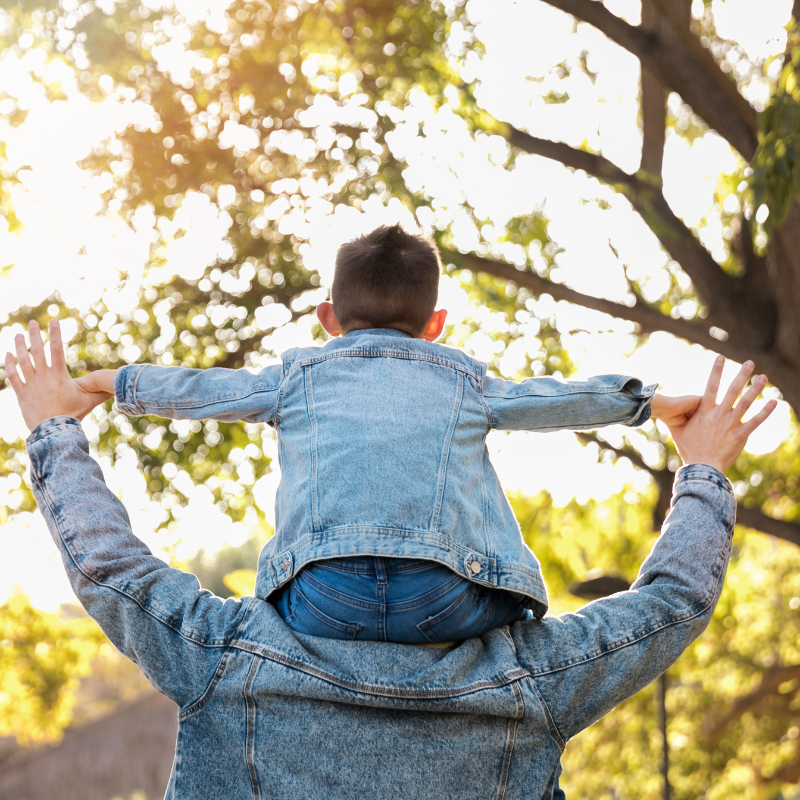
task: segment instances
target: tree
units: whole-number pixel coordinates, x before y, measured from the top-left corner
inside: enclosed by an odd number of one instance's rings
[[[794,22],[781,70],[765,73],[772,94],[760,112],[741,95],[748,69],[732,71],[733,47],[717,35],[709,3],[695,20],[689,0],[643,0],[641,24],[631,25],[595,0],[544,0],[603,33],[641,61],[642,158],[639,170],[627,174],[602,153],[539,138],[488,113],[468,61],[483,51],[467,7],[462,2],[366,0],[356,3],[235,0],[220,19],[186,19],[170,3],[4,3],[3,45],[12,55],[25,35],[53,59],[71,64],[85,93],[97,102],[139,103],[148,113],[88,158],[86,167],[111,176],[106,209],[153,233],[153,243],[144,276],[127,276],[133,289],[127,308],[112,292],[100,297],[88,313],[76,314],[55,295],[35,309],[19,309],[8,324],[78,315],[80,328],[68,354],[75,370],[140,361],[203,367],[255,365],[278,349],[274,333],[305,318],[318,298],[319,273],[307,259],[309,222],[341,206],[361,208],[369,197],[401,204],[435,229],[451,280],[461,280],[476,308],[475,320],[448,330],[448,342],[475,348],[479,306],[505,319],[493,332],[492,369],[532,325],[539,329],[540,348],[526,353],[516,375],[571,372],[546,295],[633,322],[640,340],[660,330],[742,361],[751,357],[797,410],[800,406],[797,316],[800,285],[797,143],[800,57]],[[421,139],[419,101],[450,115],[510,173],[526,153],[542,156],[594,177],[628,201],[672,259],[669,289],[654,301],[632,271],[628,271],[629,305],[577,291],[557,279],[558,244],[550,239],[545,214],[534,207],[468,253],[458,250],[453,223],[467,218],[479,229],[485,222],[465,198],[444,209],[409,177],[408,160],[396,134],[412,127]],[[258,517],[248,488],[269,470],[270,436],[256,426],[164,423],[154,419],[129,420],[112,411],[98,414],[87,429],[99,453],[115,457],[135,449],[152,494],[164,507],[166,525],[183,502],[185,479],[207,485],[232,518]],[[689,136],[713,128],[736,149],[741,169],[718,187],[719,215],[729,236],[725,258],[714,259],[695,231],[678,219],[663,194],[662,161],[668,125]],[[743,457],[734,475],[744,524],[800,545],[800,488],[797,484],[797,440],[764,458]],[[710,717],[710,731],[743,728],[737,746],[751,741],[746,715],[767,708],[761,744],[782,730],[791,747],[794,694],[780,680],[797,659],[786,647],[770,673],[762,651],[739,658],[730,694],[721,698],[705,683],[706,695],[730,706],[728,716]],[[639,520],[632,531],[637,559],[664,512],[674,454],[655,428],[615,446],[600,438],[601,453],[628,458],[655,478],[644,507],[655,523]],[[192,272],[174,269],[175,255],[190,238],[193,209],[227,230],[227,245]],[[0,209],[12,229],[21,225],[9,197],[20,176],[9,171],[0,148]],[[0,443],[5,472],[22,475],[25,464],[21,442]],[[532,543],[551,569],[581,577],[576,568],[538,538]],[[625,560],[632,545],[616,524],[605,557]],[[717,658],[728,646],[724,616],[710,652]],[[31,75],[54,100],[62,91],[45,73]],[[10,95],[9,123],[22,125],[26,110]],[[13,512],[33,507],[21,478]],[[680,120],[670,119],[666,93],[680,97]],[[774,562],[764,569],[783,587],[784,576]],[[791,757],[783,755],[777,770],[791,778]],[[769,618],[791,629],[785,609]],[[603,566],[597,548],[584,566]],[[735,596],[737,609],[752,602],[750,596]],[[695,733],[702,708],[687,723]],[[547,102],[570,101],[556,93]]]

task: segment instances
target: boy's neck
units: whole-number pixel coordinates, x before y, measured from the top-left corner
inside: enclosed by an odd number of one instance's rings
[[[347,336],[363,334],[372,335],[380,335],[401,336],[409,338],[422,338],[420,337],[415,337],[406,331],[394,328],[358,328],[347,331],[343,336]]]

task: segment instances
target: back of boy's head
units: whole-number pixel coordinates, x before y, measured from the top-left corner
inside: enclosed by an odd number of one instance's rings
[[[396,328],[417,336],[422,333],[436,306],[441,264],[436,246],[422,237],[407,233],[398,225],[388,226],[384,225],[341,246],[337,253],[331,296],[334,312],[343,334],[351,330],[373,328]]]

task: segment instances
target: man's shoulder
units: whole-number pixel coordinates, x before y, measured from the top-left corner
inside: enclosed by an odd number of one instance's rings
[[[384,334],[378,331],[372,331],[368,334],[359,335],[355,332],[345,337],[338,337],[320,345],[292,349],[283,354],[284,369],[288,371],[294,367],[303,367],[332,358],[352,356],[374,357],[378,356],[395,357],[414,361],[439,363],[468,372],[479,379],[483,379],[487,368],[484,363],[470,356],[459,349],[442,343],[430,342],[408,336],[397,336],[392,330]]]

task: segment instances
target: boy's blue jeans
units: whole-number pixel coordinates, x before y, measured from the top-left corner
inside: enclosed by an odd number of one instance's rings
[[[531,614],[509,592],[479,586],[454,573],[451,569],[435,562],[424,560],[363,556],[317,561],[307,566],[279,592],[273,602],[282,619],[296,632],[335,639],[354,639],[414,644],[458,641],[482,635],[494,628],[531,618]]]

